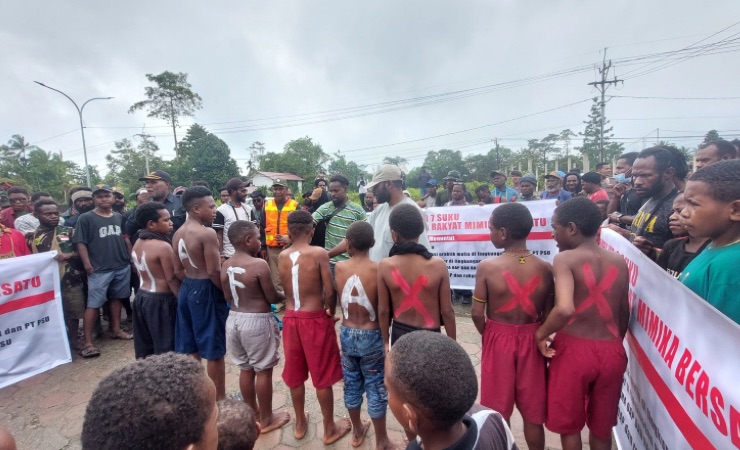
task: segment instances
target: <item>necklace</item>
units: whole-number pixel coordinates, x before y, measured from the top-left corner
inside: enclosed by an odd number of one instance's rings
[[[532,254],[530,250],[526,248],[518,250],[508,250],[503,253],[503,255],[514,257],[519,259],[519,263],[521,264],[525,264],[526,260],[527,257],[532,256]],[[522,254],[526,252],[528,254]]]
[[[730,243],[722,246],[720,247],[715,247],[712,242],[707,248],[709,249],[722,248],[727,247],[740,243],[740,239],[739,239],[732,242]]]

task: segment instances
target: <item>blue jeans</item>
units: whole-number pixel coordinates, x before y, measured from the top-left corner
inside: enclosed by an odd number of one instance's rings
[[[385,416],[387,408],[387,393],[384,382],[384,363],[385,357],[382,336],[380,330],[371,330],[357,329],[341,326],[340,332],[341,352],[341,360],[345,383],[344,390],[344,400],[346,409],[360,409],[363,399],[363,392],[367,393],[368,413],[372,419],[379,419]]]

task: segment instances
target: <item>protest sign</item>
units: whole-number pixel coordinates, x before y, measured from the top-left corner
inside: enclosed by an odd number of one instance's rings
[[[432,253],[444,259],[450,273],[450,284],[452,289],[474,289],[475,277],[478,264],[484,259],[501,255],[503,249],[496,249],[490,241],[488,223],[493,209],[501,205],[495,205],[428,208],[424,210],[427,229],[427,235],[432,247]],[[552,230],[550,221],[556,206],[556,200],[522,202],[530,211],[535,222],[526,244],[533,254],[551,263],[558,249],[552,235]]]
[[[53,259],[57,252],[47,252],[38,254],[8,259],[0,261],[0,345],[0,388],[10,385],[57,366],[71,361],[71,355],[65,326],[61,299],[59,269],[58,262]]]
[[[626,240],[611,230],[602,230],[601,245],[624,256],[630,271],[630,298],[631,314],[629,330],[625,342],[629,361],[623,384],[617,425],[615,430],[619,447],[623,449],[721,449],[740,448],[740,389],[736,386],[740,363],[736,346],[740,339],[740,327],[661,269]]]

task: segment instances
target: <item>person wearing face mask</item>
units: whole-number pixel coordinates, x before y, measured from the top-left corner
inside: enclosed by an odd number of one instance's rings
[[[609,223],[618,225],[621,228],[625,228],[631,225],[634,217],[647,200],[639,197],[633,188],[631,175],[632,167],[638,155],[638,152],[629,152],[620,156],[617,162],[615,177],[617,184],[612,188],[613,196],[610,200],[607,210],[609,217]]]

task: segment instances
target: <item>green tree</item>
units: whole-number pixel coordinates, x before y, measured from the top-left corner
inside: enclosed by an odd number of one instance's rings
[[[145,109],[149,112],[147,116],[165,120],[172,126],[176,155],[176,159],[179,159],[176,129],[179,123],[179,118],[185,116],[193,116],[195,111],[202,108],[202,99],[198,94],[192,91],[192,86],[187,80],[188,74],[165,71],[158,75],[146,74],[147,79],[156,85],[145,87],[145,94],[147,99],[135,103],[129,108],[129,113],[133,113],[138,110]]]
[[[707,143],[711,141],[716,140],[722,139],[719,134],[717,130],[712,130],[708,131],[704,138],[703,143]]]
[[[254,171],[259,170],[261,161],[265,153],[265,144],[259,141],[254,141],[251,146],[247,149],[249,154],[249,159],[247,163],[247,168],[250,175]]]
[[[408,160],[404,157],[400,156],[396,156],[394,157],[385,157],[383,160],[383,164],[391,164],[403,167],[407,164],[408,164]]]
[[[165,164],[161,157],[156,154],[159,149],[157,145],[154,141],[144,140],[135,148],[129,139],[123,139],[115,142],[114,147],[106,157],[106,164],[109,172],[105,178],[106,183],[116,186],[122,187],[127,194],[133,192],[142,185],[137,179],[147,174],[146,165],[146,153],[148,150],[149,156],[149,164],[150,170],[155,170],[163,168]]]
[[[222,187],[231,178],[239,176],[240,172],[237,163],[230,155],[230,150],[227,144],[215,135],[209,132],[201,125],[193,124],[188,130],[184,138],[179,144],[179,149],[181,156],[181,161],[173,164],[173,171],[176,175],[174,182],[187,186],[194,180],[205,180],[214,189]]]
[[[310,137],[306,136],[289,142],[284,147],[282,152],[269,152],[265,153],[260,162],[260,166],[261,170],[278,172],[285,172],[295,174],[306,180],[313,180],[319,174],[325,173],[327,168],[327,164],[330,160],[330,156],[326,154],[319,143],[314,143]]]
[[[468,179],[470,174],[460,151],[445,149],[434,151],[429,151],[422,166],[426,166],[433,177],[437,179],[438,183],[441,183],[441,178],[445,177],[449,171],[454,170],[458,171],[463,179]],[[416,180],[413,181],[418,184]]]
[[[28,157],[28,155],[31,151],[39,149],[37,146],[29,144],[22,135],[18,135],[16,134],[11,137],[7,144],[7,149],[10,151],[15,153],[16,157],[22,161]]]
[[[584,121],[585,127],[584,132],[580,133],[583,138],[583,142],[582,146],[577,148],[581,153],[587,155],[592,165],[601,162],[602,157],[600,149],[601,125],[601,110],[598,97],[594,97],[590,112],[587,121]],[[603,144],[603,162],[612,161],[624,151],[624,146],[620,143],[612,142],[613,134],[613,127],[609,126],[610,121],[604,117]]]
[[[362,178],[368,179],[370,174],[353,161],[347,161],[345,156],[338,150],[333,156],[332,160],[328,167],[328,172],[330,175],[339,174],[346,176],[350,182],[350,190],[356,189],[358,181]]]
[[[490,183],[490,173],[495,170],[504,170],[515,165],[517,161],[517,155],[511,149],[504,146],[497,145],[484,154],[472,154],[465,157],[464,163],[470,176],[470,180],[474,180],[483,183]]]

